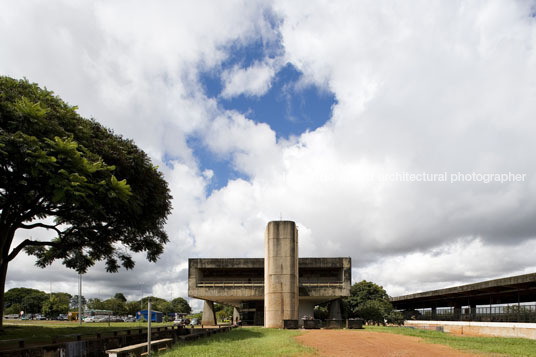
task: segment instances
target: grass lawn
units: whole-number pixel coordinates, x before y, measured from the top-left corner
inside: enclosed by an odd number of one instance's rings
[[[111,323],[109,328],[107,323],[84,323],[81,328],[78,322],[48,321],[14,321],[4,320],[3,332],[0,335],[0,348],[5,348],[11,345],[17,345],[17,342],[12,340],[23,339],[26,344],[41,343],[46,343],[51,342],[53,337],[56,337],[59,341],[76,339],[72,335],[94,335],[98,333],[105,334],[121,330],[141,328],[146,328],[147,323]],[[152,323],[152,327],[172,326],[172,323]]]
[[[429,330],[416,329],[404,327],[385,327],[367,326],[366,330],[407,335],[422,338],[425,342],[446,345],[457,349],[474,352],[480,352],[504,356],[536,356],[536,341],[529,339],[519,338],[485,337],[459,336],[441,332]]]
[[[226,333],[216,335],[206,338],[184,344],[178,344],[173,349],[166,353],[158,354],[158,357],[202,356],[204,357],[217,356],[295,356],[314,355],[316,350],[304,346],[295,341],[293,337],[299,335],[301,332],[297,330],[265,329],[260,327],[242,327]]]

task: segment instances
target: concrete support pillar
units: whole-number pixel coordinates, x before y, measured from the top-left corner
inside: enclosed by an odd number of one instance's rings
[[[264,326],[268,328],[283,328],[283,320],[289,319],[298,320],[299,293],[298,286],[298,235],[295,223],[291,221],[273,221],[268,223],[265,233],[265,264],[264,271],[265,275]]]
[[[463,307],[459,304],[455,304],[454,307],[454,318],[457,320],[461,320],[462,308]]]
[[[437,309],[436,307],[432,307],[431,310],[431,319],[434,320],[437,318]]]
[[[332,301],[331,300],[328,311],[329,313],[328,318],[331,319],[341,320],[342,319],[341,308],[341,299],[337,299]]]
[[[238,309],[235,307],[234,306],[233,313],[232,322],[233,324],[237,324],[237,323],[240,319],[240,315]]]
[[[308,316],[313,317],[314,315],[314,311],[315,303],[311,301],[307,300],[303,300],[299,302],[299,309],[298,307],[299,313],[298,312],[299,326],[303,328],[303,318],[304,316]]]
[[[475,319],[476,321],[476,304],[471,304],[470,307],[470,319],[474,321]]]
[[[215,313],[214,306],[214,302],[205,300],[204,302],[203,311],[202,322],[201,320],[202,325],[208,325],[213,326],[217,325],[216,315]]]

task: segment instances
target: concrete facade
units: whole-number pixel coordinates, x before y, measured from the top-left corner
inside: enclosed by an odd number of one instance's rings
[[[477,305],[484,305],[532,302],[536,301],[536,273],[508,277],[442,289],[423,292],[390,298],[391,302],[396,309],[402,309],[435,308],[440,307],[451,306],[459,309],[463,306],[469,306],[474,309]]]
[[[351,275],[351,257],[333,258],[298,258],[298,236],[295,222],[277,221],[268,223],[265,238],[266,263],[264,258],[189,259],[188,295],[191,297],[236,307],[240,314],[240,320],[247,325],[263,325],[269,327],[282,327],[283,319],[301,319],[304,315],[313,316],[314,305],[339,299],[350,295]]]
[[[283,320],[298,320],[298,299],[299,295],[298,288],[298,235],[295,223],[290,221],[274,221],[268,223],[265,233],[264,285],[264,326],[270,328],[283,328]]]

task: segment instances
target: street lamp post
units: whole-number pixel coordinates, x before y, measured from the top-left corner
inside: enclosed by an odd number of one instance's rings
[[[147,347],[148,357],[152,356],[151,355],[151,339],[152,335],[151,330],[151,322],[152,318],[151,303],[151,299],[149,296],[148,301],[148,312],[147,310],[148,321],[147,342],[148,346]]]
[[[82,326],[82,276],[79,272],[79,280],[78,299],[78,309],[79,325]]]

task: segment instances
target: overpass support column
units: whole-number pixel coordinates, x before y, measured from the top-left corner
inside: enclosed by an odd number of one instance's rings
[[[455,320],[461,320],[462,308],[463,307],[459,304],[455,304],[454,307],[454,316]]]
[[[287,319],[298,320],[299,293],[298,286],[298,236],[295,222],[289,221],[273,221],[268,223],[265,233],[265,257],[264,261],[265,265],[264,270],[265,277],[264,322],[264,326],[268,328],[283,328],[283,320]]]
[[[210,325],[214,326],[217,325],[216,314],[215,316],[214,306],[214,302],[205,300],[203,308],[202,325]]]
[[[341,300],[339,299],[337,299],[330,302],[329,311],[329,319],[333,319],[340,320],[342,319],[341,310]]]
[[[432,320],[436,320],[437,318],[437,309],[436,307],[432,307],[431,310],[431,318]]]
[[[471,321],[475,321],[476,319],[476,304],[471,304],[470,307],[470,319]]]

